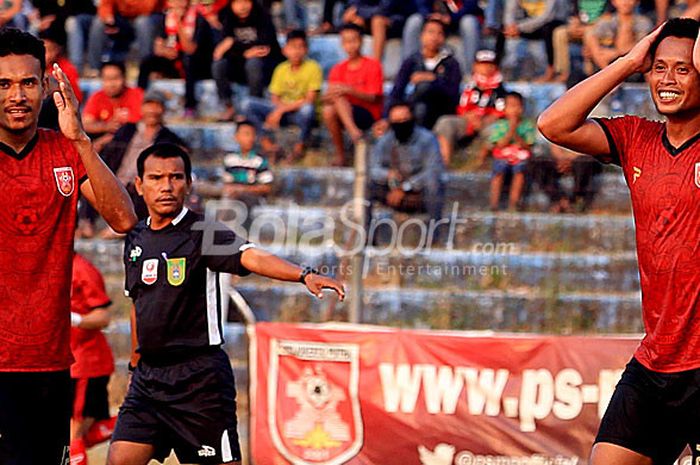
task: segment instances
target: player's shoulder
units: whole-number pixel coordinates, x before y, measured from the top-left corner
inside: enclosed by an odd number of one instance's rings
[[[41,146],[60,147],[63,152],[75,150],[73,144],[59,131],[46,128],[37,128],[37,145]]]

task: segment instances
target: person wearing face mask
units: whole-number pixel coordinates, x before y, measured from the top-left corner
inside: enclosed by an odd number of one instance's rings
[[[370,192],[371,201],[375,201],[388,206],[397,211],[410,213],[425,212],[435,221],[441,219],[444,200],[444,188],[443,175],[445,170],[436,137],[428,130],[417,125],[410,106],[404,102],[397,102],[388,110],[389,130],[377,141],[371,153]]]

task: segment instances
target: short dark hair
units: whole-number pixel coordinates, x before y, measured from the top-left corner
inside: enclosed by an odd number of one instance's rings
[[[695,41],[698,35],[700,24],[697,20],[689,18],[672,18],[663,27],[663,28],[650,47],[650,56],[654,58],[658,47],[663,40],[668,37],[687,38]]]
[[[101,72],[107,67],[116,67],[120,70],[122,75],[126,75],[126,68],[124,63],[119,61],[104,61],[100,66],[100,72]]]
[[[346,23],[342,25],[341,25],[338,31],[339,34],[345,31],[353,31],[357,33],[361,37],[364,31],[361,27],[355,24],[351,23]]]
[[[237,121],[236,122],[236,127],[235,132],[238,133],[238,132],[242,127],[247,126],[252,127],[252,128],[257,130],[257,128],[255,124],[251,121],[246,119],[242,119]]]
[[[522,103],[524,103],[525,99],[524,99],[523,95],[518,92],[514,91],[508,91],[505,96],[506,97],[513,97],[518,99]]]
[[[305,31],[300,29],[294,29],[296,30],[292,30],[287,34],[286,38],[286,42],[288,42],[295,39],[299,39],[303,40],[304,44],[307,45],[308,43],[307,39],[307,35]]]
[[[421,29],[422,31],[430,24],[436,24],[440,26],[442,30],[443,34],[446,34],[446,27],[445,23],[440,20],[436,18],[430,18],[426,19]]]
[[[45,49],[43,41],[30,34],[15,28],[0,28],[0,57],[5,57],[11,55],[29,55],[39,60],[42,77],[46,70]]]
[[[389,106],[387,111],[387,115],[394,109],[400,107],[404,107],[408,108],[411,112],[413,115],[413,109],[412,105],[408,102],[404,100],[399,100],[392,102]]]
[[[139,178],[143,178],[144,172],[144,167],[146,159],[152,156],[165,159],[172,158],[181,158],[184,163],[186,178],[188,182],[192,182],[192,172],[191,161],[188,153],[184,148],[179,145],[171,143],[157,143],[147,148],[140,153],[137,160],[137,173]]]

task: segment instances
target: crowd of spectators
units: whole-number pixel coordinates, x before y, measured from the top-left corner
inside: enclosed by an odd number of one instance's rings
[[[537,136],[531,121],[524,117],[527,101],[509,90],[506,81],[516,79],[526,44],[538,41],[544,48],[538,81],[574,84],[627,52],[639,38],[672,15],[700,16],[700,0],[324,0],[322,16],[312,25],[305,0],[284,0],[276,10],[268,0],[5,0],[0,7],[0,26],[26,29],[46,40],[48,63],[58,63],[72,81],[82,103],[84,125],[102,156],[128,187],[135,170],[129,165],[141,148],[160,140],[183,142],[163,123],[167,97],[149,90],[154,78],[177,78],[184,81],[184,119],[199,120],[196,82],[210,78],[215,82],[220,110],[216,120],[240,123],[236,137],[241,152],[227,155],[224,162],[229,186],[224,195],[231,197],[269,194],[272,164],[298,162],[314,143],[313,128],[321,127],[330,135],[329,165],[348,166],[352,145],[364,137],[374,141],[372,168],[391,176],[372,192],[393,208],[420,203],[431,216],[442,202],[413,202],[415,195],[442,198],[442,181],[426,182],[426,177],[440,177],[455,164],[455,154],[465,148],[477,167],[492,157],[491,209],[499,209],[503,182],[511,184],[506,207],[518,209],[529,180],[549,195],[553,211],[585,210],[590,206],[599,167],[588,157],[548,147],[547,156],[533,155]],[[346,58],[329,65],[310,58],[310,42],[318,35],[334,34]],[[100,77],[102,88],[82,101],[79,79]],[[294,144],[282,144],[276,139],[282,127],[296,127],[301,133]],[[558,179],[571,172],[575,179],[574,193],[565,196]],[[387,39],[401,38],[400,56],[386,57]],[[41,125],[55,128],[56,116],[46,104]],[[387,74],[386,58],[398,59],[398,71]],[[405,142],[415,138],[423,149],[418,155]],[[93,212],[83,213],[90,231]],[[236,95],[243,85],[248,91]]]

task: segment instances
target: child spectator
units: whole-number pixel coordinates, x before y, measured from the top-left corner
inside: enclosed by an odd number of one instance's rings
[[[504,33],[506,38],[514,39],[520,37],[529,40],[544,40],[547,57],[547,65],[545,73],[540,79],[547,82],[555,79],[554,64],[553,31],[565,23],[568,17],[568,3],[564,0],[506,0],[504,15]]]
[[[163,14],[164,6],[162,0],[100,0],[97,14],[92,23],[89,35],[89,58],[90,66],[94,69],[99,69],[105,53],[109,60],[118,60],[123,61],[128,53],[131,43],[136,39],[139,62],[152,53],[154,38],[154,25],[157,15]]]
[[[454,147],[458,142],[466,140],[472,141],[478,135],[482,128],[487,127],[497,119],[502,118],[505,105],[505,96],[507,92],[503,86],[503,79],[496,62],[496,53],[490,50],[480,50],[476,55],[471,80],[463,92],[457,110],[457,115],[446,115],[439,118],[434,129],[440,145],[440,151],[445,165],[449,166]]]
[[[251,96],[262,97],[265,87],[269,84],[273,69],[283,60],[272,19],[255,0],[231,0],[228,6],[219,12],[219,18],[221,25],[222,41],[214,48],[213,57],[212,74],[216,82],[219,98],[226,109],[219,119],[223,121],[231,120],[235,114],[231,85],[231,81],[248,85]]]
[[[259,199],[270,194],[274,178],[267,159],[255,151],[256,139],[256,128],[252,122],[244,120],[237,123],[235,138],[239,146],[239,151],[227,154],[223,159],[224,171],[223,179],[224,183],[223,194],[224,198],[241,200],[250,207],[259,203]]]
[[[524,107],[523,97],[519,93],[509,92],[506,96],[505,101],[504,118],[500,119],[494,123],[490,130],[489,140],[491,153],[493,157],[491,186],[490,187],[490,207],[492,211],[498,211],[501,192],[506,174],[512,174],[508,206],[509,210],[513,211],[519,206],[524,186],[527,163],[531,155],[531,149],[535,141],[536,131],[534,123],[527,119],[523,119]],[[489,151],[488,149],[482,152],[482,163]]]
[[[301,129],[301,141],[295,144],[293,148],[293,160],[301,157],[310,137],[312,128],[316,120],[316,105],[323,81],[323,74],[320,65],[315,61],[307,58],[308,46],[305,31],[295,30],[289,33],[283,49],[284,56],[288,59],[276,67],[269,87],[271,101],[262,98],[252,97],[244,104],[244,113],[255,124],[257,129],[263,131],[262,148],[272,147],[271,132],[282,126],[295,125]]]
[[[648,34],[653,29],[653,22],[648,18],[634,12],[639,0],[612,0],[612,4],[616,10],[614,14],[609,17],[600,19],[586,34],[584,40],[596,69],[602,69],[617,58],[627,53],[640,39]]]
[[[195,84],[199,80],[211,77],[211,59],[213,51],[213,33],[211,25],[207,20],[203,5],[194,3],[190,6],[188,0],[168,0],[168,8],[164,16],[156,27],[156,38],[154,42],[154,52],[141,63],[138,81],[139,87],[146,90],[153,75],[166,78],[185,78],[185,117],[192,117],[196,115],[197,102],[195,94]]]
[[[141,119],[141,106],[143,99],[143,90],[138,88],[131,88],[126,86],[124,63],[108,62],[101,66],[102,89],[96,92],[89,97],[82,112],[84,129],[93,139],[95,150],[99,152],[112,138],[117,129],[128,122],[135,123]]]
[[[348,58],[331,69],[328,88],[323,97],[323,120],[331,135],[335,151],[334,165],[342,167],[345,163],[345,155],[343,135],[343,128],[347,130],[354,143],[363,136],[363,131],[368,129],[381,117],[383,96],[383,76],[381,63],[373,58],[361,56],[362,33],[360,27],[353,25],[344,25],[340,32],[341,44]]]
[[[382,60],[387,38],[401,37],[407,18],[416,11],[414,2],[402,0],[350,0],[347,8],[342,17],[343,23],[354,24],[363,30],[371,32],[373,47],[373,56],[378,62]]]
[[[430,0],[416,0],[418,12],[409,17],[403,30],[402,49],[403,56],[407,57],[420,50],[420,32],[426,19],[437,19],[445,24],[448,34],[458,34],[462,40],[463,63],[465,74],[471,74],[475,55],[478,49],[480,41],[480,20],[482,13],[477,0],[456,1],[452,0],[439,0],[434,2]]]
[[[387,108],[400,101],[408,101],[413,107],[416,123],[430,130],[440,116],[453,113],[459,99],[459,88],[462,77],[459,64],[448,49],[444,47],[445,43],[445,25],[437,19],[429,19],[425,21],[420,37],[421,50],[404,60],[397,75],[394,86],[389,97]],[[409,85],[413,85],[414,91],[408,96]]]

